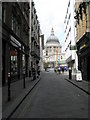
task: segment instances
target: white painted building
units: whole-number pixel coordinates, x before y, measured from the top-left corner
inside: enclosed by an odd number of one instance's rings
[[[72,70],[72,74],[74,74],[76,70],[76,47],[75,32],[75,18],[74,20],[75,12],[75,0],[69,0],[68,4],[65,18],[64,23],[65,27],[64,28],[65,44],[66,59],[66,61],[68,65],[68,68],[69,66]]]
[[[43,56],[44,44],[44,34],[41,33],[40,36],[40,59],[39,64],[41,72],[44,68],[43,63]]]

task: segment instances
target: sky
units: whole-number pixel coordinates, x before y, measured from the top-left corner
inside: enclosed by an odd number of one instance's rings
[[[37,13],[38,19],[40,23],[40,27],[42,32],[44,35],[44,43],[46,43],[47,38],[50,36],[52,27],[53,27],[55,35],[59,40],[61,45],[62,45],[63,48],[64,46],[64,21],[65,17],[68,4],[68,1],[70,0],[33,0],[35,4],[35,6]]]

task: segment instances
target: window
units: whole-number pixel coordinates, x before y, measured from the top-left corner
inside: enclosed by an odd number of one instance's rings
[[[69,15],[69,20],[71,16],[71,12]]]
[[[70,0],[68,6],[69,8],[70,5]]]
[[[20,36],[20,26],[14,16],[13,14],[12,17],[12,29],[15,34],[16,32],[16,35]]]
[[[11,62],[11,75],[17,75],[18,74],[18,70],[17,57],[17,50],[11,47],[10,50]]]
[[[2,3],[2,20],[5,24],[6,14],[5,3]]]
[[[12,30],[14,30],[14,16],[12,14]]]
[[[62,57],[61,55],[61,59],[62,61]]]
[[[48,51],[46,51],[46,56],[48,56]]]
[[[71,30],[71,26],[69,29],[69,33]]]
[[[2,3],[0,1],[0,18],[2,21]]]
[[[69,21],[68,19],[67,24],[68,26]]]
[[[23,53],[22,58],[22,66],[23,72],[27,71],[25,69],[25,63],[26,65],[25,59],[25,55]]]
[[[56,52],[56,47],[54,47],[54,52]]]

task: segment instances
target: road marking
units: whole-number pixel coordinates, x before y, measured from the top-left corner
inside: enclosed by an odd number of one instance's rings
[[[30,108],[30,104],[31,106],[33,96],[35,95],[38,90],[40,86],[39,84],[36,89],[29,99],[27,103],[24,108],[19,115],[18,118],[20,118],[24,117],[25,113],[28,108],[29,106]]]

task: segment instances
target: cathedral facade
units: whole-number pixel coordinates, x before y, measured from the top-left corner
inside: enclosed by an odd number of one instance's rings
[[[59,39],[55,36],[53,27],[51,30],[51,33],[50,38],[49,36],[46,42],[46,45],[44,51],[44,62],[46,65],[46,67],[53,68],[55,68],[61,66],[66,66],[65,63],[65,53],[63,52],[62,54],[62,46],[60,44]]]

